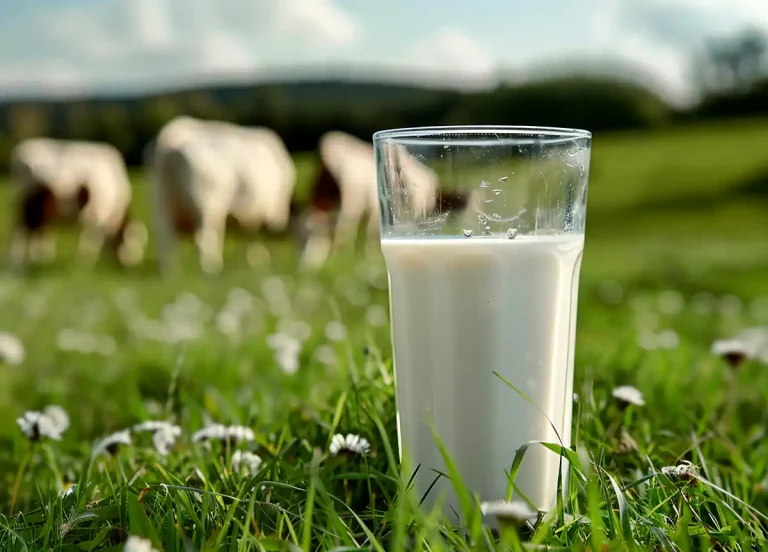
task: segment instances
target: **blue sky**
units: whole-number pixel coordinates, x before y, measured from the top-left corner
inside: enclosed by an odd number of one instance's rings
[[[350,73],[364,69],[371,76],[384,69],[406,80],[435,81],[452,86],[481,88],[505,80],[523,80],[555,64],[569,69],[587,61],[594,68],[609,61],[638,76],[671,100],[684,101],[692,96],[691,59],[706,37],[728,36],[749,24],[768,31],[768,0],[223,0],[0,0],[0,95],[118,91],[130,92],[199,81],[266,78],[277,70],[308,68],[316,72],[345,69]]]

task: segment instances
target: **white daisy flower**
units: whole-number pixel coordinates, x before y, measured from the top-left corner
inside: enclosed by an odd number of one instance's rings
[[[373,327],[378,327],[385,326],[388,322],[388,316],[387,311],[384,306],[378,305],[372,305],[367,308],[366,313],[366,320],[369,325]]]
[[[298,349],[290,348],[285,348],[278,350],[275,354],[275,361],[281,369],[286,375],[293,375],[297,373],[300,366]]]
[[[73,495],[76,489],[77,485],[74,483],[67,483],[69,484],[64,484],[61,492],[60,495],[63,498],[69,497],[69,496]]]
[[[626,385],[615,388],[612,392],[612,396],[620,402],[626,405],[644,406],[645,404],[644,398],[642,392],[633,386]]]
[[[229,308],[225,308],[218,313],[216,317],[216,324],[217,328],[222,334],[232,336],[238,334],[241,329],[241,320],[240,315]]]
[[[732,366],[736,367],[746,360],[759,360],[768,365],[768,327],[758,327],[743,330],[732,338],[715,341],[712,345],[711,351],[713,355],[722,357],[728,361]]]
[[[245,315],[253,309],[255,302],[254,296],[247,290],[237,287],[239,288],[234,288],[229,292],[227,300],[227,310],[228,310],[236,314]]]
[[[312,328],[309,324],[302,320],[294,320],[287,318],[281,320],[278,326],[279,333],[284,333],[296,339],[301,342],[305,341],[312,335]]]
[[[195,442],[219,440],[222,441],[229,441],[235,443],[246,441],[255,441],[255,434],[251,428],[237,425],[231,426],[225,426],[221,424],[212,424],[196,432],[192,436],[192,441]]]
[[[668,329],[657,333],[649,330],[644,330],[638,334],[637,342],[640,347],[645,350],[672,350],[677,348],[679,344],[679,336],[674,330]]]
[[[173,448],[176,442],[176,440],[181,434],[181,428],[177,426],[169,426],[164,429],[157,431],[153,434],[153,444],[156,450],[159,454],[164,456],[168,455]]]
[[[530,508],[527,503],[520,501],[513,501],[509,502],[501,500],[498,501],[486,502],[481,503],[481,511],[484,516],[493,516],[498,521],[500,525],[509,525],[520,526],[524,524],[528,521],[534,520],[538,517],[538,513]]]
[[[275,361],[278,365],[286,374],[291,375],[295,374],[299,368],[299,356],[301,348],[301,341],[286,333],[271,334],[267,339],[267,345],[275,351]]]
[[[0,363],[4,363],[10,365],[19,365],[25,360],[25,349],[21,340],[11,332],[4,332],[0,332]]]
[[[287,288],[283,280],[276,276],[272,276],[264,280],[261,285],[262,294],[268,303],[268,307],[271,313],[276,316],[284,316],[291,312],[292,307],[290,298],[288,294]]]
[[[267,266],[271,263],[271,255],[268,248],[258,242],[254,242],[247,247],[246,254],[246,260],[250,267],[259,267],[263,268]]]
[[[153,432],[153,444],[158,453],[164,456],[168,454],[175,444],[177,438],[181,435],[182,431],[179,426],[163,421],[146,421],[134,426],[134,432]]]
[[[326,326],[325,331],[325,335],[328,340],[334,342],[342,341],[346,336],[346,328],[341,322],[337,321],[330,321]]]
[[[131,439],[130,430],[126,429],[107,436],[95,444],[93,448],[93,456],[95,457],[105,453],[107,453],[113,456],[117,454],[121,445],[131,446]]]
[[[673,290],[665,290],[660,293],[657,298],[659,311],[663,314],[672,315],[676,315],[682,312],[685,306],[685,298],[679,291]]]
[[[743,306],[741,299],[734,295],[726,295],[720,298],[718,309],[721,315],[726,318],[737,318],[741,313]]]
[[[234,425],[227,428],[227,438],[231,441],[237,442],[250,441],[255,441],[255,435],[254,431],[250,428],[245,426]]]
[[[335,351],[333,347],[329,345],[322,345],[316,349],[315,353],[315,357],[317,361],[323,364],[328,366],[332,366],[336,364],[338,359]]]
[[[151,540],[135,536],[129,536],[125,544],[124,548],[124,552],[158,552],[152,545]]]
[[[694,480],[698,474],[698,466],[695,465],[688,461],[684,461],[681,464],[672,466],[666,466],[661,468],[660,472],[674,482]]]
[[[211,424],[194,433],[191,438],[192,442],[210,441],[217,440],[225,440],[227,437],[227,427],[221,424]]]
[[[644,330],[639,332],[637,336],[637,342],[638,346],[644,350],[652,350],[656,349],[656,334],[652,331],[648,330]]]
[[[351,454],[366,455],[370,450],[370,444],[366,439],[351,433],[345,436],[341,434],[337,434],[333,436],[329,448],[329,452],[334,456],[335,456],[346,451]]]
[[[656,344],[659,349],[670,350],[676,349],[679,345],[679,336],[674,330],[668,329],[662,331],[657,334],[656,339]]]
[[[61,440],[62,435],[69,427],[70,423],[69,418],[65,410],[59,406],[55,405],[49,405],[42,412],[34,411],[28,411],[21,417],[17,419],[17,423],[22,431],[32,442],[44,437],[54,440]]]
[[[253,474],[257,473],[262,462],[261,457],[248,451],[244,451],[236,450],[232,456],[232,465],[234,470],[239,472],[242,469],[247,474]]]

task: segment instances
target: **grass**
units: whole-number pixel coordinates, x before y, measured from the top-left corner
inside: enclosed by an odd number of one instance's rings
[[[161,281],[150,267],[124,272],[104,264],[89,269],[72,262],[73,235],[62,236],[57,264],[17,278],[5,274],[0,280],[0,328],[16,333],[27,346],[23,365],[0,367],[0,550],[121,550],[128,535],[147,536],[158,550],[349,550],[586,549],[760,549],[766,546],[768,499],[768,411],[765,406],[768,372],[760,363],[745,363],[737,372],[709,352],[711,341],[743,327],[768,324],[768,254],[764,200],[744,191],[741,177],[768,164],[742,149],[721,157],[717,141],[766,133],[756,126],[684,130],[656,137],[597,137],[579,310],[573,450],[567,451],[571,471],[564,503],[534,525],[495,534],[483,526],[475,504],[467,493],[463,532],[416,508],[419,499],[404,491],[414,470],[397,462],[394,394],[388,326],[375,324],[388,298],[383,260],[341,256],[316,275],[297,273],[292,243],[265,240],[253,267],[244,260],[245,241],[233,238],[227,245],[226,271],[216,280],[200,276],[190,244],[182,250],[184,272]],[[100,437],[147,419],[171,419],[185,430],[176,450],[164,458],[155,453],[147,436],[136,438],[116,456],[89,457],[92,443]],[[49,404],[61,404],[73,422],[61,441],[28,442],[14,422],[18,416]],[[286,375],[267,344],[268,335],[292,329],[311,332],[301,348],[299,373]],[[200,445],[189,437],[209,420],[254,428],[255,443]],[[336,432],[358,434],[371,441],[371,453],[365,457],[330,456],[327,448]],[[169,342],[155,321],[176,312],[189,323],[187,341]],[[235,449],[252,449],[264,459],[256,474],[234,473],[230,459]],[[612,388],[629,383],[644,391],[646,406],[623,409],[611,396]],[[672,329],[680,342],[671,349],[644,349],[637,344],[640,335]],[[687,459],[700,468],[700,479],[673,481],[659,471]],[[709,164],[712,185],[687,178],[694,156]],[[643,157],[665,158],[663,186],[655,186]],[[66,329],[101,336],[102,353],[88,351],[89,341],[67,339]],[[240,305],[245,313],[233,331],[216,319],[220,310],[235,311]],[[311,181],[311,162],[303,158],[301,190]],[[331,322],[342,322],[346,333],[336,342],[331,328]],[[686,152],[666,158],[673,142]],[[60,496],[65,483],[77,483],[72,494]]]

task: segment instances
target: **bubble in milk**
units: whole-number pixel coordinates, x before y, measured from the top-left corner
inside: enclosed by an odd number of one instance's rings
[[[513,239],[517,236],[518,232],[517,229],[513,228],[509,228],[507,231],[507,236],[509,239]]]
[[[464,236],[468,238],[472,236],[473,231],[470,229],[464,229],[463,232]]]

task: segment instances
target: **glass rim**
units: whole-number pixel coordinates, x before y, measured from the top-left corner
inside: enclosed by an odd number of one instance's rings
[[[565,142],[578,139],[592,139],[592,133],[586,130],[560,127],[511,125],[448,125],[443,126],[406,127],[376,131],[373,135],[373,141],[390,140],[400,142],[410,142],[418,144],[426,144],[432,141],[457,144],[463,142],[475,144],[481,141],[493,144],[502,144],[512,141],[516,143],[524,141],[530,141],[550,143]],[[544,135],[543,138],[532,137],[531,134]]]

